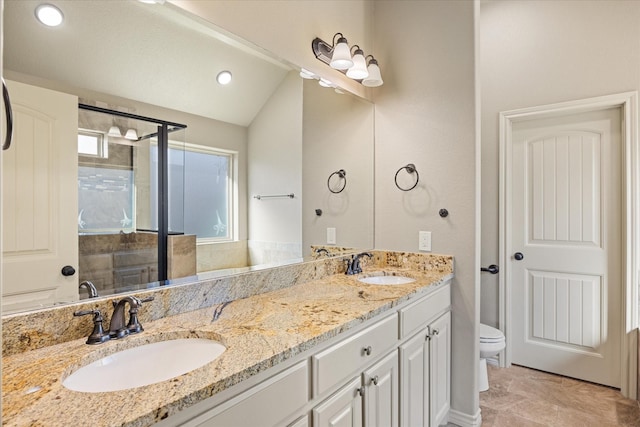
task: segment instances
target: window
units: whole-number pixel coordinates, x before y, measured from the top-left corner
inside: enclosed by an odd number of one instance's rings
[[[198,145],[177,143],[173,145],[170,141],[169,155],[169,229],[174,232],[182,231],[186,234],[195,234],[199,242],[227,241],[232,240],[234,228],[233,219],[234,206],[233,179],[233,166],[236,153]],[[152,170],[157,169],[157,146],[152,146]],[[152,194],[157,194],[157,176],[153,176]],[[154,213],[151,218],[158,218]],[[156,206],[152,202],[152,209]]]
[[[99,132],[81,129],[78,133],[78,152],[80,155],[104,158],[108,158],[108,145],[105,139],[104,134]]]

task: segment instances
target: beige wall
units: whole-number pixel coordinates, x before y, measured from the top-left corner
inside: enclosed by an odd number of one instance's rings
[[[301,212],[302,200],[302,82],[297,72],[291,71],[258,114],[249,127],[248,138],[248,161],[249,221],[248,241],[287,244],[294,244],[299,250],[294,257],[301,257],[299,251],[302,238]],[[255,199],[253,195],[280,195],[294,193],[295,198]]]
[[[476,371],[479,356],[476,321],[478,314],[476,285],[475,234],[476,208],[475,204],[476,160],[474,57],[474,4],[470,1],[376,1],[374,13],[376,34],[375,45],[384,74],[385,83],[375,94],[376,181],[375,196],[375,242],[378,249],[418,251],[418,231],[432,231],[432,252],[455,255],[455,277],[452,289],[453,304],[452,408],[468,415],[476,415],[479,406],[476,382]],[[414,163],[420,175],[419,187],[403,193],[394,186],[395,171],[408,163]],[[438,214],[440,208],[446,208],[450,214],[444,220]]]
[[[482,150],[482,265],[505,262],[498,259],[499,140],[498,113],[503,111],[635,90],[640,89],[640,1],[543,1],[484,1],[481,6],[481,32]],[[482,274],[481,322],[496,326],[498,322],[498,282],[495,276]]]
[[[374,105],[360,98],[349,94],[337,94],[333,89],[321,87],[315,80],[304,80],[303,120],[303,207],[302,211],[303,235],[303,255],[309,255],[311,245],[325,245],[327,241],[326,227],[336,227],[336,246],[347,246],[370,250],[374,245],[373,229],[374,211],[373,201],[374,183]],[[330,175],[341,169],[346,170],[346,186],[342,192],[335,194],[329,191],[327,181]],[[316,208],[324,211],[320,217],[315,214]],[[343,183],[334,175],[336,185]]]

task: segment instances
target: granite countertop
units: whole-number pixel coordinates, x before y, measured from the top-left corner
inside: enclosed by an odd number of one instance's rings
[[[4,357],[2,361],[2,419],[5,426],[65,426],[90,424],[94,426],[148,426],[319,344],[403,302],[435,290],[453,276],[450,271],[423,271],[386,267],[384,271],[416,278],[415,282],[403,285],[386,286],[368,285],[358,281],[356,276],[337,274],[278,290],[144,323],[145,331],[122,340],[113,340],[97,346],[86,345],[84,338]],[[84,393],[71,391],[62,386],[62,380],[76,369],[111,353],[142,344],[169,339],[196,337],[216,339],[228,348],[219,358],[198,369],[173,379],[141,388],[105,393]],[[214,313],[220,313],[215,320]]]

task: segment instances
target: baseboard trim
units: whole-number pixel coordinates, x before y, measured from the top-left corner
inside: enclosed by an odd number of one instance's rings
[[[481,412],[480,408],[475,415],[472,415],[451,409],[449,412],[449,423],[454,424],[461,427],[481,427],[482,421]]]

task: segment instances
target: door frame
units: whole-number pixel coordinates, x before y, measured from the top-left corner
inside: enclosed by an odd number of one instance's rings
[[[621,335],[620,363],[621,369],[621,392],[625,397],[636,399],[638,392],[638,343],[637,339],[638,317],[638,286],[637,282],[640,222],[639,217],[640,190],[638,169],[640,166],[638,140],[638,91],[617,94],[500,112],[499,117],[499,170],[499,257],[501,268],[499,274],[499,325],[506,337],[506,348],[500,356],[500,366],[507,367],[511,365],[511,337],[513,333],[511,326],[512,307],[511,290],[506,284],[511,282],[511,229],[512,225],[510,192],[511,184],[507,178],[511,176],[512,136],[514,123],[531,120],[548,118],[564,114],[572,114],[617,107],[621,108],[622,132],[621,136],[624,171],[622,182],[623,189],[622,230],[623,277],[625,285],[622,290]]]

